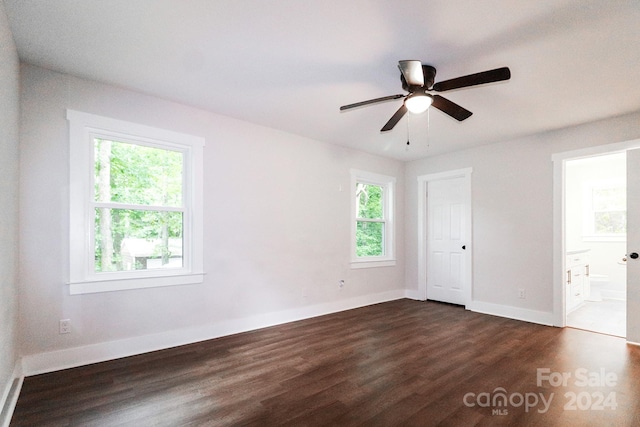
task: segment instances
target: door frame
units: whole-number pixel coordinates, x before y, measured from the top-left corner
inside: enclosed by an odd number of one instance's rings
[[[567,161],[596,156],[624,152],[628,150],[640,148],[640,139],[608,144],[552,154],[553,170],[553,295],[553,326],[566,327],[566,295],[564,291],[566,247],[565,236],[565,166]]]
[[[472,254],[473,250],[472,239],[472,217],[471,194],[471,178],[472,168],[465,168],[461,169],[453,170],[438,173],[417,176],[418,186],[418,299],[424,301],[427,299],[427,270],[429,267],[426,260],[427,252],[427,237],[428,223],[427,208],[428,198],[427,194],[428,184],[431,181],[443,180],[455,178],[463,178],[464,182],[463,186],[465,205],[465,210],[464,215],[467,228],[467,240],[465,254],[466,267],[464,280],[465,286],[465,307],[469,307],[472,301]]]

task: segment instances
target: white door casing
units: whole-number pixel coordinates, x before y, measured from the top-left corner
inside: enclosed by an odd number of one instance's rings
[[[419,289],[420,299],[427,299],[466,305],[470,304],[472,294],[471,245],[471,168],[418,177],[419,185],[419,241],[418,245]]]
[[[554,165],[554,244],[553,248],[554,260],[554,286],[553,325],[561,327],[566,326],[565,263],[565,233],[564,190],[565,164],[567,160],[626,151],[627,159],[627,244],[628,254],[635,252],[640,254],[640,139],[627,141],[554,154],[552,158]],[[627,341],[633,343],[640,344],[640,258],[634,260],[628,259],[627,264]]]

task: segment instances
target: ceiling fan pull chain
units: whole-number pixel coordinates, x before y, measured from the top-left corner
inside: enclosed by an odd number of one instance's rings
[[[408,151],[410,147],[410,129],[409,125],[410,115],[407,115],[407,121],[406,119],[407,129],[407,136],[406,151]]]
[[[430,109],[428,109],[427,112],[427,127],[426,144],[428,150],[430,146]]]

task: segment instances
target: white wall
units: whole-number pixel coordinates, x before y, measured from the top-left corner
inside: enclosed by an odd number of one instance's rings
[[[0,1],[0,411],[3,406],[13,380],[18,358],[18,341],[17,328],[18,312],[17,289],[18,176],[18,130],[19,108],[19,66],[17,53],[4,8],[4,3]]]
[[[629,140],[640,137],[640,112],[575,127],[424,159],[407,163],[405,188],[406,206],[406,279],[408,289],[418,289],[417,252],[417,215],[418,195],[417,176],[456,169],[472,167],[473,253],[473,304],[492,307],[497,314],[524,312],[523,318],[530,317],[551,319],[550,314],[553,310],[553,175],[552,154],[587,147]],[[526,289],[526,299],[518,299],[518,288]]]
[[[56,368],[44,360],[57,358],[58,367],[102,358],[116,346],[112,356],[216,335],[404,296],[403,186],[405,168],[402,163],[277,131],[130,91],[76,78],[28,65],[22,65],[21,190],[21,320],[26,371],[41,371]],[[204,284],[69,296],[68,287],[68,129],[64,111],[68,108],[196,135],[206,138],[204,198],[205,237],[204,260],[206,275]],[[351,270],[349,264],[350,167],[398,177],[397,245],[398,263],[396,267]],[[72,334],[58,335],[58,320],[71,318]],[[339,289],[338,280],[345,279],[345,288]]]

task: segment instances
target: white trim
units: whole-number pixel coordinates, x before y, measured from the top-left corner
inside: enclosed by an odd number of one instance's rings
[[[202,282],[203,262],[203,156],[204,138],[106,117],[70,110],[66,110],[69,123],[70,149],[70,240],[69,244],[70,268],[69,284],[71,294],[101,292],[116,290],[198,283]],[[93,254],[92,232],[93,226],[93,209],[88,208],[93,198],[93,172],[90,160],[92,156],[92,136],[98,136],[182,152],[184,157],[184,181],[183,205],[178,211],[183,212],[184,241],[183,254],[184,267],[180,268],[157,270],[146,270],[106,273],[94,273],[91,257],[86,254]],[[175,211],[172,207],[162,207],[162,210]],[[157,207],[150,206],[151,211]]]
[[[553,326],[553,313],[533,310],[522,308],[491,303],[479,301],[474,301],[466,307],[474,312],[502,317],[549,326]]]
[[[554,162],[568,160],[576,160],[576,159],[592,157],[600,155],[606,155],[624,152],[630,149],[640,148],[640,139],[636,139],[627,141],[608,144],[591,147],[552,154],[552,161]]]
[[[553,326],[566,327],[566,294],[564,284],[566,257],[566,250],[564,234],[565,202],[564,187],[565,189],[565,160],[553,156],[553,162],[553,262]]]
[[[566,307],[564,287],[566,249],[564,224],[565,220],[564,200],[565,178],[565,161],[601,155],[613,154],[617,152],[624,152],[631,149],[640,148],[640,139],[602,145],[552,154],[553,170],[553,326],[566,327]]]
[[[0,427],[8,427],[12,418],[24,380],[22,369],[22,361],[20,359],[16,361],[10,380],[6,385],[0,400],[0,416],[1,414],[0,423]]]
[[[390,260],[378,261],[367,261],[363,260],[357,261],[353,261],[349,264],[351,269],[373,268],[380,267],[390,267],[396,265],[396,259],[388,259]],[[371,258],[366,258],[369,259]]]
[[[67,109],[67,119],[71,122],[82,123],[83,127],[88,127],[97,132],[107,132],[108,135],[119,135],[129,141],[132,136],[139,140],[146,141],[155,146],[154,141],[162,141],[163,145],[172,145],[177,148],[179,148],[184,145],[191,145],[196,144],[204,147],[205,143],[204,138],[160,128],[153,127],[136,123],[88,113]],[[75,130],[82,130],[80,127]]]
[[[603,299],[608,300],[613,300],[626,301],[627,299],[627,294],[626,290],[617,290],[601,289],[601,295]]]
[[[582,240],[588,242],[626,242],[626,235],[624,236],[608,234],[609,235],[590,235],[582,236]]]
[[[417,177],[418,182],[429,181],[434,181],[447,179],[459,177],[464,177],[471,174],[473,172],[473,168],[469,167],[470,168],[464,168],[453,170],[437,173],[421,175]]]
[[[194,273],[192,274],[184,274],[172,276],[163,275],[156,277],[135,278],[98,281],[93,281],[73,283],[69,284],[70,295],[127,290],[145,288],[195,284],[203,282],[204,277],[204,273]]]
[[[350,265],[352,269],[378,267],[395,266],[396,262],[395,253],[396,253],[395,224],[395,191],[396,179],[395,177],[354,169],[350,169],[351,178],[350,182],[351,186],[350,192],[351,210],[350,228],[351,232],[350,247]],[[384,220],[374,222],[383,222],[385,226],[384,246],[385,254],[379,257],[356,257],[356,232],[355,221],[357,220],[356,203],[356,196],[355,192],[357,182],[384,187]]]
[[[405,291],[405,298],[414,300],[419,301],[423,301],[420,297],[420,293],[418,290],[408,289],[406,290]]]
[[[169,331],[157,334],[135,337],[42,353],[28,355],[23,357],[23,369],[26,376],[30,376],[149,352],[216,338],[310,318],[385,302],[401,299],[405,297],[405,289],[400,289],[327,303],[276,312],[261,314],[240,319],[236,319],[199,327]]]
[[[472,238],[473,234],[472,225],[472,213],[471,180],[472,168],[465,168],[438,173],[417,176],[418,186],[418,246],[417,250],[418,254],[418,299],[423,301],[427,299],[427,265],[426,261],[427,251],[427,192],[428,182],[459,177],[464,178],[465,198],[467,208],[465,214],[465,219],[468,226],[467,260],[468,264],[466,282],[468,289],[465,289],[465,300],[467,304],[472,302],[473,275],[472,268],[472,256],[473,246]]]
[[[93,206],[97,208],[108,208],[112,209],[133,210],[142,210],[166,212],[184,212],[184,208],[179,207],[144,205],[127,204],[112,202],[92,202]]]

